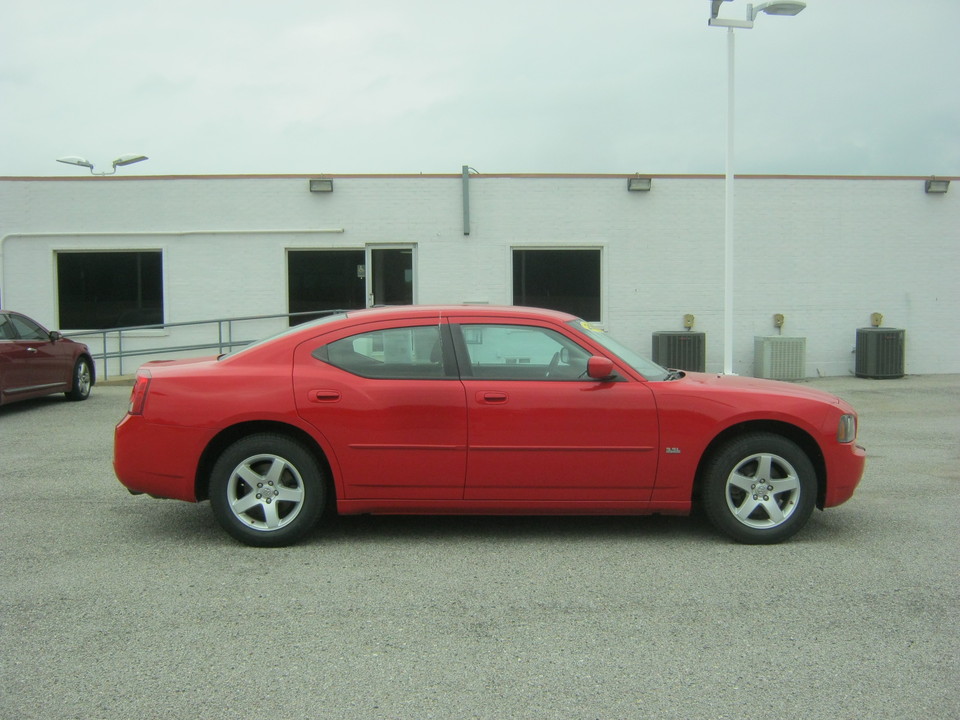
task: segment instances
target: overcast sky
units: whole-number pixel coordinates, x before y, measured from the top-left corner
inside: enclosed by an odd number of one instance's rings
[[[0,176],[64,176],[89,174],[85,169],[54,162],[59,156],[84,156],[103,171],[122,153],[148,154],[149,161],[119,169],[119,174],[458,173],[464,163],[483,173],[723,173],[726,103],[726,30],[708,27],[710,0],[84,0],[0,0]],[[744,173],[878,175],[960,175],[960,0],[811,0],[796,17],[761,16],[752,30],[736,30],[736,170]],[[734,0],[721,7],[720,17],[744,19],[747,2]]]

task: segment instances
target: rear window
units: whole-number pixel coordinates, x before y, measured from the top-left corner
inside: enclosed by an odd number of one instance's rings
[[[291,334],[298,333],[310,328],[320,326],[335,321],[343,319],[347,316],[342,313],[336,313],[313,321],[308,323],[299,324],[272,335],[251,343],[239,349],[220,356],[220,360],[238,355],[264,344]]]

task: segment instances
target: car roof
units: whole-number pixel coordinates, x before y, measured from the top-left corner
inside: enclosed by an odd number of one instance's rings
[[[44,327],[42,323],[23,313],[14,310],[4,309],[0,308],[0,315],[11,316],[18,316],[26,319],[42,327]]]
[[[383,319],[392,319],[426,317],[447,317],[452,316],[469,317],[535,318],[560,322],[566,322],[577,319],[574,315],[565,312],[533,307],[468,304],[461,305],[426,305],[386,306],[347,311],[346,316],[351,319],[355,318],[374,319],[382,316]]]
[[[277,335],[265,338],[228,354],[224,359],[231,362],[236,359],[254,357],[274,346],[278,341],[285,345],[288,341],[297,344],[308,338],[333,330],[382,321],[428,318],[435,322],[438,318],[451,317],[514,320],[538,320],[556,323],[566,323],[577,318],[571,314],[547,309],[513,306],[474,305],[409,305],[405,306],[383,306],[364,309],[332,311],[329,315],[291,327]]]

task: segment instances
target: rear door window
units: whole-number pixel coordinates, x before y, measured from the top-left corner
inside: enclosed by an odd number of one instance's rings
[[[353,374],[370,378],[411,379],[439,379],[448,377],[443,334],[439,325],[379,329],[346,337],[323,346],[312,353],[315,358]]]

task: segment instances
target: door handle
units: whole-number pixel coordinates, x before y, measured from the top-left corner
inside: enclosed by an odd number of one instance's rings
[[[321,390],[312,390],[309,394],[309,399],[314,402],[322,402],[329,403],[338,402],[341,398],[341,392],[336,390],[319,389]]]
[[[506,392],[496,391],[481,391],[476,394],[477,401],[484,404],[505,404],[508,400],[508,396]]]
[[[38,349],[33,347],[28,347],[27,346],[26,351],[32,353],[37,353],[38,351]]]

